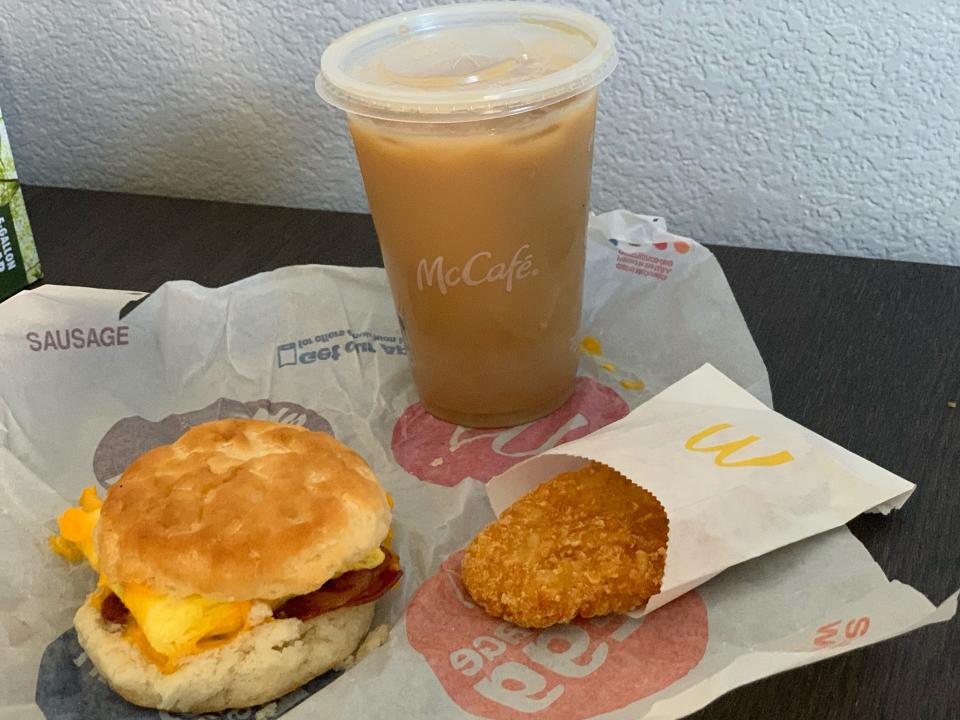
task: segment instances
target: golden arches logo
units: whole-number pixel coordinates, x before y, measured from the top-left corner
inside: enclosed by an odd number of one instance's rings
[[[715,453],[714,464],[723,467],[766,467],[784,464],[794,460],[794,456],[789,452],[784,450],[768,455],[760,456],[734,461],[727,461],[731,455],[756,442],[760,437],[756,435],[750,435],[741,439],[721,444],[701,447],[698,446],[702,441],[720,431],[733,427],[731,423],[720,423],[709,427],[691,436],[685,443],[685,449],[696,452]]]

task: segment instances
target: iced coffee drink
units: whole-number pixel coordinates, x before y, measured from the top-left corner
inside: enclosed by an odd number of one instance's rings
[[[602,23],[576,11],[516,3],[485,3],[420,11],[370,25],[339,40],[358,46],[335,53],[330,73],[328,48],[318,86],[324,96],[345,109],[397,311],[408,344],[416,387],[426,410],[445,420],[474,427],[512,426],[545,415],[570,398],[575,382],[597,85],[615,63],[609,32]]]

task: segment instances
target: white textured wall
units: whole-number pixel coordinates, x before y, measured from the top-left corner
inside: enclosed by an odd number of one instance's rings
[[[615,27],[623,62],[603,92],[596,160],[594,208],[624,208],[666,215],[673,230],[707,241],[960,264],[960,4],[955,0],[904,2],[893,0],[590,0],[579,1]],[[402,1],[260,0],[135,0],[0,0],[0,99],[23,177],[27,182],[359,211],[365,209],[361,183],[341,117],[314,94],[313,83],[323,47],[340,33],[374,17],[418,5]]]

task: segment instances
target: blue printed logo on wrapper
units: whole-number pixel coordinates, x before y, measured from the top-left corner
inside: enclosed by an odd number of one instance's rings
[[[300,425],[310,430],[332,433],[331,424],[319,414],[296,403],[263,399],[244,402],[226,398],[221,398],[201,409],[180,414],[172,414],[156,422],[137,416],[123,418],[111,427],[100,442],[94,454],[93,465],[94,474],[100,486],[109,487],[130,463],[140,455],[158,446],[172,443],[191,427],[209,421],[228,418],[253,418]]]
[[[276,348],[276,367],[279,368],[337,362],[347,356],[366,356],[377,354],[404,356],[408,354],[406,344],[401,331],[390,334],[383,334],[366,331],[358,332],[348,329],[339,329],[320,333],[279,344]]]
[[[335,679],[340,673],[330,672],[273,702],[257,707],[198,715],[180,715],[142,708],[129,703],[113,692],[99,674],[79,644],[75,629],[70,629],[47,646],[38,671],[36,703],[48,720],[88,720],[92,718],[107,718],[111,720],[172,720],[176,718],[231,720],[269,720],[280,716]],[[300,425],[311,430],[332,433],[331,424],[320,413],[293,402],[260,399],[246,402],[227,398],[221,398],[200,409],[167,416],[156,422],[137,416],[121,418],[107,431],[94,453],[93,472],[101,487],[109,487],[136,457],[156,447],[173,442],[193,426],[209,421],[228,418],[253,418]]]

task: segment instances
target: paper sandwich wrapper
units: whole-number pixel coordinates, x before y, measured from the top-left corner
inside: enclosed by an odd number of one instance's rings
[[[888,579],[863,546],[843,526],[740,564],[643,618],[601,618],[526,635],[472,606],[457,574],[459,552],[493,517],[485,483],[521,459],[538,457],[527,466],[548,477],[541,464],[570,462],[570,448],[591,447],[638,420],[649,427],[607,458],[651,487],[672,514],[667,569],[675,586],[713,572],[747,552],[758,553],[739,526],[725,548],[715,543],[723,519],[708,515],[705,534],[683,539],[682,520],[696,509],[656,464],[670,423],[692,422],[693,402],[702,422],[735,424],[694,444],[701,449],[756,435],[761,439],[725,456],[729,463],[790,449],[795,461],[772,469],[792,473],[816,459],[829,470],[830,482],[784,488],[793,493],[773,517],[807,534],[817,525],[837,525],[867,506],[895,507],[913,488],[784,420],[750,398],[772,402],[766,370],[719,265],[707,247],[666,233],[662,219],[617,210],[589,220],[582,327],[599,352],[582,357],[575,397],[554,415],[518,428],[475,431],[441,423],[422,412],[399,339],[400,331],[383,269],[310,266],[285,268],[214,289],[187,282],[168,282],[121,320],[119,312],[142,293],[45,285],[0,303],[0,597],[0,719],[169,720],[175,716],[129,705],[109,689],[77,642],[71,616],[97,581],[88,567],[70,567],[46,547],[56,517],[94,481],[104,490],[140,452],[173,440],[191,425],[222,417],[257,417],[329,431],[364,455],[394,499],[394,543],[405,573],[399,585],[377,603],[377,621],[391,625],[389,641],[342,675],[328,674],[265,706],[198,717],[228,720],[394,718],[398,717],[647,720],[682,717],[739,685],[954,617],[956,593],[937,606],[911,587]],[[774,498],[737,488],[737,479],[764,468],[717,468],[718,499],[771,508]],[[551,656],[551,633],[590,633],[589,644],[571,662],[572,645]],[[717,452],[676,451],[706,478]],[[540,711],[529,713],[512,707],[527,699],[508,680],[525,677]],[[725,560],[697,566],[691,549],[709,541]],[[825,500],[829,508],[809,517],[800,501]],[[707,361],[724,373],[706,383]],[[553,454],[544,450],[589,433]],[[508,504],[502,478],[492,485]],[[859,483],[838,479],[843,466]]]
[[[730,567],[842,525],[863,512],[888,512],[905,504],[915,485],[844,449],[765,406],[708,363],[618,421],[587,436],[556,447],[515,466],[489,482],[487,492],[493,509],[498,516],[513,502],[546,480],[595,460],[612,467],[659,498],[669,522],[666,560],[660,593],[651,598],[642,613],[654,611]]]

